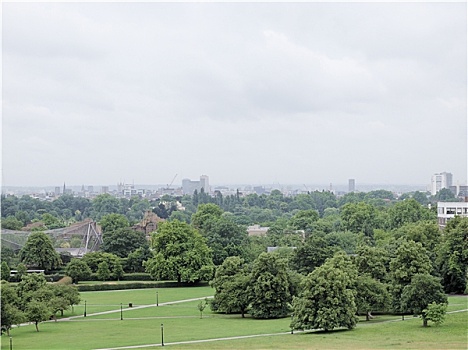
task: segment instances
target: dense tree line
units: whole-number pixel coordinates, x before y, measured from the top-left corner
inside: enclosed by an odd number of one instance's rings
[[[212,197],[203,192],[177,198],[166,196],[156,203],[138,199],[124,200],[101,194],[81,211],[99,222],[102,228],[104,242],[100,252],[90,253],[80,260],[73,259],[65,267],[66,273],[77,283],[93,274],[100,280],[120,279],[125,272],[146,272],[155,280],[165,279],[194,283],[211,280],[216,293],[211,308],[218,312],[249,314],[257,318],[276,318],[293,314],[291,326],[296,329],[354,327],[357,313],[372,317],[372,311],[388,311],[403,315],[412,313],[421,315],[426,326],[428,320],[440,320],[440,311],[446,300],[444,293],[462,293],[466,291],[468,258],[468,219],[453,218],[442,233],[438,228],[435,208],[426,205],[432,198],[418,192],[406,195],[404,200],[397,200],[391,192],[381,190],[367,193],[351,193],[338,198],[333,193],[317,191],[292,197],[285,196],[279,191],[272,191],[271,195],[237,194],[224,197],[219,193]],[[51,270],[60,266],[56,255],[44,253],[53,249],[49,237],[41,232],[30,235],[16,262]],[[7,217],[22,218],[24,210],[39,211],[42,222],[50,226],[68,207],[52,213],[24,205],[29,202],[22,198],[9,201]],[[145,210],[151,210],[166,219],[147,241],[145,234],[131,229],[132,224],[143,216]],[[267,225],[269,229],[265,236],[249,237],[245,227],[251,224]],[[12,256],[2,252],[2,277],[11,266]],[[265,253],[268,247],[279,248],[273,253]],[[184,206],[186,210],[177,210],[177,201]],[[423,298],[420,290],[428,291]]]

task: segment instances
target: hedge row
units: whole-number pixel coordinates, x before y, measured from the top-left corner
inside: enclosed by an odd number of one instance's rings
[[[109,284],[104,284],[82,285],[79,284],[76,286],[79,292],[89,291],[104,291],[115,290],[134,289],[157,288],[168,288],[181,286],[176,282],[168,281],[170,282],[153,282],[147,283],[135,282],[131,283]]]

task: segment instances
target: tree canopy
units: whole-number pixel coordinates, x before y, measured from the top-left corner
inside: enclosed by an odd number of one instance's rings
[[[205,240],[198,231],[186,223],[176,220],[160,224],[157,231],[152,236],[152,247],[155,255],[145,263],[147,273],[150,273],[153,279],[158,280],[171,279],[179,282],[196,282],[210,279],[214,268],[211,256],[211,252],[206,244]]]

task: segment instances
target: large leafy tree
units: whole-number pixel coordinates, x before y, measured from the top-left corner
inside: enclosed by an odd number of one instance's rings
[[[401,302],[401,297],[404,287],[410,284],[414,275],[419,274],[430,274],[433,269],[432,264],[428,256],[427,252],[423,247],[421,243],[412,241],[400,240],[398,248],[396,249],[395,256],[390,262],[390,276],[391,282],[392,304],[394,311],[404,313],[410,311],[405,308],[405,304]]]
[[[366,314],[366,320],[368,320],[372,317],[371,312],[376,310],[385,311],[390,304],[391,298],[386,285],[377,280],[373,279],[370,275],[360,275],[356,281],[356,296],[355,300],[358,312]]]
[[[356,254],[354,257],[354,261],[360,275],[366,274],[370,275],[374,279],[380,281],[384,281],[387,279],[388,267],[389,259],[387,251],[381,248],[368,246],[369,245],[360,245],[356,250]]]
[[[141,247],[148,246],[145,233],[143,232],[133,230],[129,228],[119,228],[113,231],[103,232],[103,243],[101,246],[102,251],[114,254],[122,258],[126,257],[132,252]]]
[[[311,272],[316,268],[322,265],[326,259],[333,256],[334,250],[329,244],[322,234],[315,233],[308,237],[305,242],[297,247],[291,259],[292,266],[300,273],[307,274]]]
[[[172,279],[181,282],[197,282],[201,280],[208,280],[211,278],[213,269],[214,268],[211,256],[211,252],[204,239],[197,230],[186,223],[175,220],[174,221],[162,223],[152,237],[152,246],[154,253],[154,257],[150,259],[145,263],[146,271],[151,274],[152,278],[156,280]]]
[[[373,230],[376,226],[376,210],[372,205],[362,202],[356,203],[348,203],[344,205],[341,209],[341,223],[344,229],[356,233],[364,233],[366,236],[373,237]]]
[[[246,229],[238,225],[228,218],[224,217],[220,217],[220,218],[211,222],[211,225],[205,225],[205,229],[201,231],[202,235],[206,238],[208,246],[209,246],[213,253],[213,263],[216,265],[220,265],[228,256],[243,256],[245,247],[247,243],[247,234]]]
[[[290,225],[296,230],[303,230],[309,232],[312,230],[312,227],[315,222],[319,219],[319,215],[317,211],[315,210],[309,209],[311,210],[302,210],[295,214],[290,220]]]
[[[456,217],[449,221],[445,229],[444,230],[443,241],[438,252],[437,265],[443,280],[443,284],[446,292],[453,293],[463,293],[467,287],[468,267],[468,218]]]
[[[25,245],[20,252],[20,258],[22,262],[28,265],[32,265],[44,270],[48,271],[55,268],[58,268],[61,264],[60,256],[54,249],[51,239],[43,232],[38,231],[31,234],[28,238]]]
[[[352,266],[345,267],[346,259],[341,255],[336,259],[331,259],[321,266],[317,268],[305,278],[302,283],[302,291],[298,297],[294,298],[293,305],[293,317],[291,323],[291,328],[296,329],[323,329],[328,331],[338,327],[354,328],[357,322],[356,312],[355,295],[356,273]]]
[[[124,215],[116,213],[112,213],[110,214],[104,215],[101,219],[99,223],[101,227],[103,234],[106,233],[114,231],[120,229],[129,227],[129,223],[128,219]]]
[[[9,336],[9,332],[13,325],[19,324],[25,320],[24,314],[19,307],[21,303],[19,298],[16,292],[16,288],[12,287],[8,282],[2,282],[1,287],[1,313],[1,326],[2,332],[6,332]]]
[[[413,223],[417,222],[421,220],[429,220],[434,219],[434,214],[430,212],[430,210],[422,206],[416,200],[411,198],[397,203],[389,208],[389,228],[398,228],[408,223]]]
[[[402,303],[404,308],[416,315],[421,315],[423,321],[423,325],[427,326],[426,310],[431,303],[443,304],[447,304],[447,297],[444,292],[439,279],[428,274],[417,274],[413,276],[410,284],[404,287],[402,295]]]
[[[207,228],[207,226],[211,224],[211,222],[220,219],[223,213],[223,210],[215,204],[210,203],[206,204],[200,204],[197,209],[197,212],[192,215],[192,224],[195,228],[203,230]]]
[[[72,259],[67,265],[65,271],[66,275],[72,278],[73,283],[77,283],[81,280],[82,280],[86,279],[90,277],[92,272],[88,265],[87,266],[86,262],[81,259]]]
[[[46,303],[36,300],[31,300],[26,306],[25,310],[26,318],[29,322],[34,322],[37,332],[39,332],[38,323],[48,320],[53,313],[53,309]]]
[[[250,314],[255,318],[260,318],[264,319],[285,317],[290,311],[290,304],[292,297],[290,292],[290,288],[288,274],[287,262],[276,254],[263,253],[254,261],[250,278],[249,286],[247,290],[251,301],[251,305]]]
[[[92,201],[92,205],[90,211],[91,217],[96,220],[100,220],[105,216],[112,213],[122,213],[123,209],[122,203],[118,199],[114,197],[109,194],[100,194]]]
[[[112,279],[120,279],[124,273],[122,265],[122,259],[114,254],[102,252],[92,252],[84,255],[82,261],[88,265],[92,272],[97,273],[98,268],[100,263],[105,261],[108,265],[111,275]]]
[[[238,256],[226,258],[222,264],[216,270],[214,279],[210,283],[215,290],[214,298],[210,305],[212,310],[215,311],[227,313],[241,313],[243,318],[249,305],[249,296],[246,292],[250,279],[247,269],[243,260]]]

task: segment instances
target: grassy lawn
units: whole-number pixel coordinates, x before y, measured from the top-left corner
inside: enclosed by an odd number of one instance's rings
[[[118,305],[116,313],[78,318],[70,321],[40,323],[40,333],[35,332],[34,326],[24,326],[12,330],[13,349],[94,349],[134,345],[159,344],[161,340],[161,324],[164,324],[164,343],[246,335],[288,333],[281,335],[234,340],[210,342],[195,344],[171,345],[171,348],[236,349],[240,348],[267,349],[385,349],[466,349],[467,337],[468,311],[447,315],[446,321],[442,326],[423,328],[420,318],[410,317],[403,321],[397,316],[381,315],[368,322],[362,321],[353,331],[312,332],[289,334],[289,318],[273,320],[256,320],[249,318],[243,319],[238,315],[213,314],[206,307],[203,319],[200,319],[196,301],[164,306],[124,310],[123,315],[124,320],[120,320],[120,302],[141,305],[152,304],[156,290],[132,290],[105,292],[83,292],[81,297],[91,304],[109,303],[105,305]],[[168,301],[187,299],[212,295],[213,290],[208,287],[158,289],[160,303]],[[450,297],[451,311],[467,308],[468,297]],[[3,336],[1,349],[9,349],[8,338]]]
[[[159,303],[210,296],[214,295],[214,290],[208,286],[201,287],[160,288],[109,291],[89,292],[81,292],[80,296],[82,300],[80,305],[74,307],[74,315],[82,315],[84,311],[84,303],[86,299],[87,314],[104,311],[113,310],[120,308],[120,302],[124,307],[128,307],[128,303],[132,303],[134,307],[142,305],[156,304],[156,292]],[[64,316],[70,316],[70,314]]]

